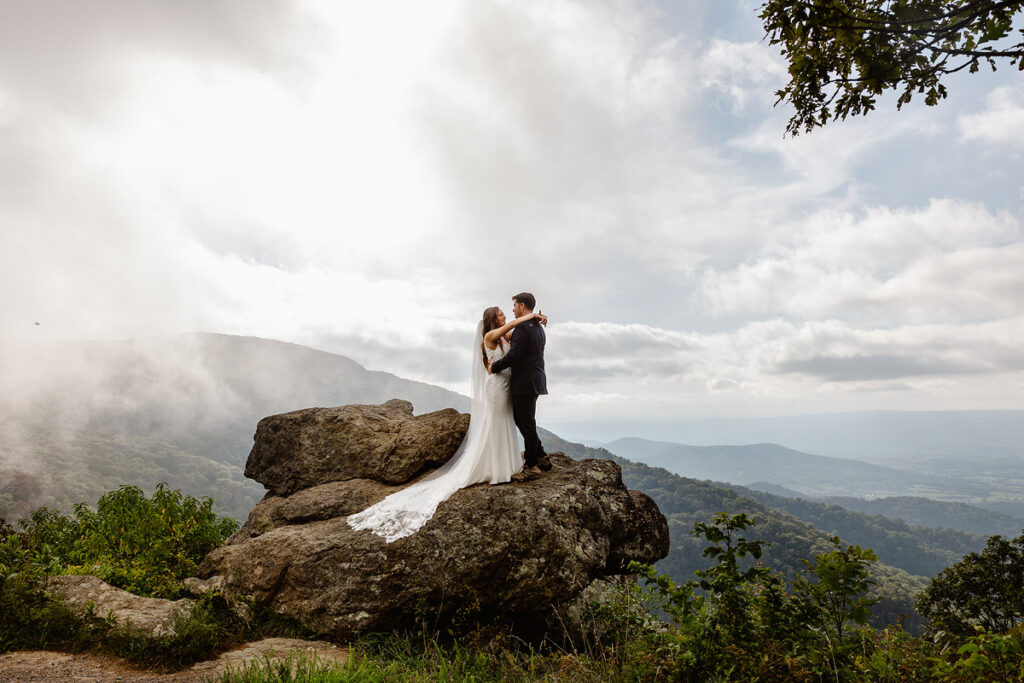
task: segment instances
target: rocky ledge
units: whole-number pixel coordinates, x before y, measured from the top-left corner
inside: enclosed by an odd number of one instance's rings
[[[563,455],[552,455],[553,469],[538,479],[521,484],[477,485],[455,492],[419,532],[389,544],[371,532],[351,530],[345,518],[385,497],[452,457],[467,427],[468,416],[450,410],[414,417],[411,403],[394,399],[382,405],[305,410],[266,418],[260,422],[246,472],[271,490],[251,512],[245,526],[204,559],[192,588],[216,587],[230,593],[244,593],[319,632],[339,639],[361,632],[411,627],[421,615],[434,619],[465,609],[525,618],[541,617],[580,594],[596,578],[622,573],[629,561],[654,562],[668,554],[669,540],[666,520],[650,497],[622,485],[620,468],[609,460],[574,460]]]
[[[194,601],[185,598],[174,601],[157,598],[142,597],[112,586],[95,576],[59,575],[50,577],[49,590],[62,596],[69,607],[80,616],[85,616],[91,612],[96,617],[104,619],[112,615],[120,625],[130,625],[139,630],[146,636],[153,639],[175,635],[174,627],[177,620],[189,614],[195,606]]]

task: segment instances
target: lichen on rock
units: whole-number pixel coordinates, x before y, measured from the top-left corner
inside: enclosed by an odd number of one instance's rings
[[[668,523],[649,496],[623,487],[619,465],[605,460],[576,460],[553,453],[553,469],[534,481],[493,486],[483,484],[461,489],[440,505],[432,519],[416,533],[389,544],[371,532],[352,530],[345,518],[402,488],[451,457],[468,427],[468,416],[449,410],[414,417],[409,402],[393,400],[381,405],[315,409],[269,417],[260,422],[245,473],[266,484],[271,492],[253,509],[242,528],[202,562],[198,575],[230,592],[244,593],[319,632],[334,637],[413,626],[418,614],[446,616],[471,603],[484,613],[539,618],[574,598],[597,578],[621,573],[629,561],[654,562],[668,553]]]
[[[94,616],[105,619],[111,614],[118,624],[124,626],[130,625],[152,639],[156,639],[174,635],[174,623],[180,617],[189,614],[195,605],[195,601],[185,598],[173,601],[165,599],[139,596],[108,584],[98,577],[85,575],[59,575],[50,577],[47,588],[52,592],[60,595],[71,609],[83,617],[91,610]]]
[[[265,418],[258,423],[253,447],[245,467],[245,476],[261,483],[276,495],[288,495],[312,486],[329,482],[363,478],[394,485],[407,482],[425,469],[438,466],[448,460],[456,451],[468,426],[469,417],[449,408],[414,418],[412,403],[403,400],[393,399],[381,405],[352,405],[335,408],[311,408]]]

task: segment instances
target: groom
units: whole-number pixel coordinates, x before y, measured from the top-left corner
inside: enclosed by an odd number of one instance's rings
[[[536,407],[538,396],[547,394],[544,359],[545,333],[535,317],[515,327],[511,337],[511,347],[507,354],[490,366],[490,372],[496,373],[511,367],[511,390],[514,421],[523,437],[525,446],[524,459],[524,468],[517,478],[523,481],[539,477],[542,471],[551,470],[551,463],[544,450],[537,432],[536,417]],[[513,296],[512,314],[517,318],[532,313],[537,301],[531,293],[524,292]]]

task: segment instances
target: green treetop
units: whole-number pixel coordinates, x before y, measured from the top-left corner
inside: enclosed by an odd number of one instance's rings
[[[1024,29],[1014,30],[1014,20],[1024,7],[1024,1],[976,0],[768,0],[761,6],[761,18],[770,44],[781,46],[781,53],[789,63],[790,83],[777,92],[778,102],[790,102],[796,110],[787,126],[787,132],[794,135],[851,115],[863,115],[874,109],[876,98],[888,90],[901,91],[896,108],[910,101],[915,93],[922,94],[927,105],[935,105],[948,94],[942,78],[958,71],[976,72],[984,62],[995,71],[999,59],[1024,71]]]

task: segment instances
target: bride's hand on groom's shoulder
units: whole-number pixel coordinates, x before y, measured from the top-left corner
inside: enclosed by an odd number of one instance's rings
[[[540,324],[546,326],[548,322],[548,317],[539,311],[535,314]]]

